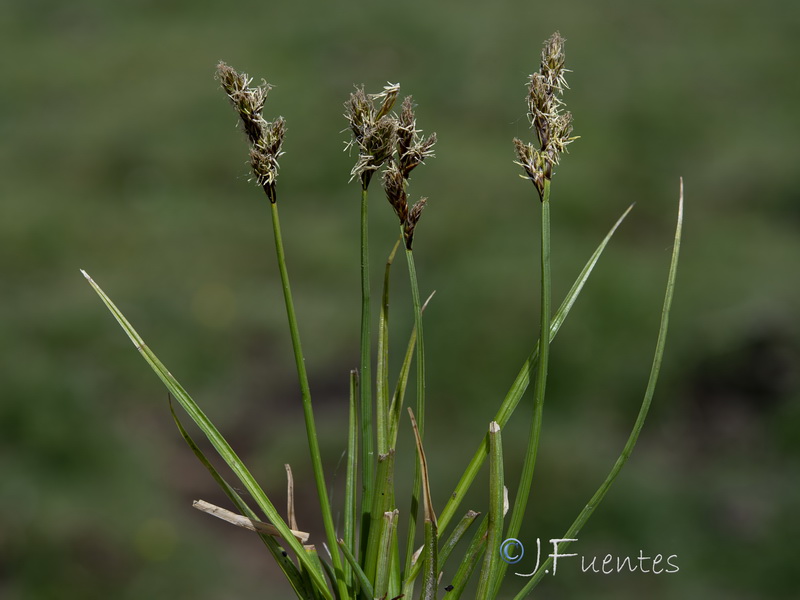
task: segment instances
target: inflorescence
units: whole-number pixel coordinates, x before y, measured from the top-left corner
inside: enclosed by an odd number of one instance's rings
[[[539,71],[530,75],[528,86],[528,118],[538,138],[538,148],[515,137],[514,144],[518,159],[517,163],[526,171],[526,177],[535,184],[541,200],[544,196],[545,181],[552,178],[554,165],[559,164],[560,155],[567,151],[566,146],[577,138],[572,136],[572,112],[563,111],[564,103],[561,97],[568,87],[564,75],[567,71],[565,67],[564,40],[557,31],[545,43],[541,57],[541,65]]]
[[[251,87],[252,79],[246,73],[239,73],[224,62],[220,62],[217,67],[217,76],[223,88],[240,117],[250,145],[250,164],[257,183],[263,188],[271,202],[275,203],[277,199],[275,186],[279,168],[278,159],[283,153],[281,149],[286,131],[285,121],[282,116],[271,122],[266,121],[262,114],[265,100],[272,86],[264,81],[259,86]]]
[[[346,114],[353,136],[347,147],[358,147],[359,155],[351,174],[353,178],[358,177],[365,191],[375,171],[383,166],[382,182],[387,198],[402,226],[406,246],[410,251],[413,241],[414,231],[427,201],[424,197],[409,207],[407,190],[408,182],[412,170],[424,162],[426,158],[433,157],[433,147],[436,142],[436,134],[423,138],[417,128],[411,95],[404,98],[399,116],[391,112],[399,93],[399,84],[388,84],[380,94],[366,95],[363,88],[357,88],[345,105]],[[374,105],[374,100],[383,100],[379,108]]]

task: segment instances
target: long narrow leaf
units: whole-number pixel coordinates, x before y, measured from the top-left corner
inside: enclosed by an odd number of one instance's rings
[[[318,555],[315,545],[308,544],[310,545],[304,545],[304,549],[308,558],[308,562],[310,563],[313,570],[313,573],[309,571],[308,575],[313,579],[317,577],[325,578],[325,572],[321,561]],[[334,591],[336,591],[336,582],[333,578],[331,581],[334,585]],[[339,595],[336,593],[335,600],[340,600]],[[314,591],[318,593],[318,589]]]
[[[449,537],[439,550],[439,568],[443,568],[447,560],[455,547],[463,537],[474,522],[481,513],[471,510],[470,509],[456,526]]]
[[[649,410],[662,363],[676,278],[682,232],[684,199],[683,190],[683,181],[681,177],[680,186],[679,207],[673,248],[655,352],[650,374],[640,409],[629,437],[620,455],[606,478],[561,539],[569,540],[574,539],[591,516],[598,505],[603,499],[629,457],[637,441]],[[515,596],[515,600],[521,600],[527,596],[540,581],[552,564],[553,559],[549,558],[539,568],[519,593]],[[556,551],[560,554],[569,546],[570,542],[562,542]]]
[[[416,442],[422,485],[425,542],[423,553],[423,561],[424,569],[422,583],[422,600],[436,600],[438,588],[438,530],[436,516],[433,509],[430,488],[427,461],[423,446],[421,435],[412,409],[409,406],[408,410]]]
[[[447,596],[447,600],[457,600],[463,592],[474,570],[486,549],[487,541],[488,516],[483,518],[481,523],[473,538],[465,555],[450,584],[444,589],[449,589]]]
[[[364,596],[371,599],[374,598],[373,588],[371,583],[358,563],[358,561],[344,542],[344,540],[339,540],[339,546],[343,553],[347,562],[352,568]]]
[[[200,462],[209,472],[213,478],[241,513],[251,520],[256,521],[257,516],[244,501],[238,493],[225,480],[211,463],[183,426],[175,411],[170,395],[168,404],[174,421],[182,437]],[[278,542],[271,537],[272,533],[257,532],[259,537],[268,549],[288,579],[299,599],[310,600],[312,594],[310,589],[306,587],[295,564],[290,560]]]
[[[476,600],[488,600],[493,597],[495,586],[498,582],[500,557],[500,546],[503,535],[504,501],[504,481],[501,433],[499,425],[494,421],[489,425],[490,453],[489,486],[490,496],[488,520],[486,552],[476,595]]]
[[[390,449],[387,454],[379,455],[376,474],[375,493],[373,497],[373,505],[370,520],[370,528],[366,553],[362,560],[365,572],[370,581],[376,582],[377,560],[379,551],[380,537],[384,513],[394,511],[394,490],[392,477],[395,454],[394,449]]]
[[[401,586],[402,576],[400,570],[401,565],[399,553],[399,547],[396,529],[393,541],[391,569],[390,573],[388,598],[393,599],[401,595]]]
[[[425,383],[426,385],[424,343],[422,313],[416,269],[412,250],[407,248],[406,253],[414,313],[414,320],[417,338],[416,359],[416,405],[415,409],[420,438],[424,439],[425,407]],[[408,516],[409,520],[406,547],[406,562],[404,571],[408,573],[410,569],[410,560],[414,549],[422,479],[420,464],[416,463],[415,473]]]
[[[185,390],[160,361],[110,299],[85,271],[81,272],[97,293],[146,361],[195,423],[206,436],[224,461],[233,471],[259,506],[269,521],[276,526],[287,543],[306,567],[310,567],[309,560],[300,544],[291,533],[290,529],[244,464],[217,429]],[[314,576],[314,584],[327,600],[334,599],[323,578]]]
[[[377,563],[374,591],[375,597],[380,598],[384,598],[388,596],[390,578],[394,544],[396,537],[397,518],[399,512],[396,508],[395,510],[384,513],[382,523],[379,539]]]
[[[389,295],[391,267],[401,240],[397,240],[386,262],[384,274],[383,290],[378,330],[378,354],[376,374],[376,410],[377,444],[379,454],[386,454],[389,448],[394,446],[389,437],[390,422],[389,411],[389,378],[388,373],[389,349]]]
[[[408,378],[410,372],[411,360],[413,356],[416,343],[416,326],[414,326],[410,334],[406,352],[401,367],[390,407],[389,415],[390,439],[390,446],[396,448],[396,443],[399,426],[401,412],[404,401]],[[422,305],[421,310],[423,315],[426,308],[436,292],[434,290]]]

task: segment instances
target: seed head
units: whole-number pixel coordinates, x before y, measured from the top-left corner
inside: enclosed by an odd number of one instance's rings
[[[554,165],[559,164],[561,154],[567,152],[567,145],[578,138],[572,136],[572,113],[563,111],[564,104],[561,96],[568,87],[564,75],[567,71],[565,67],[564,40],[557,31],[545,42],[542,52],[540,70],[529,77],[527,101],[529,120],[539,142],[538,149],[517,139],[514,142],[519,164],[523,167],[528,178],[534,183],[541,198],[543,198],[545,180],[552,179]]]
[[[345,104],[345,116],[348,120],[353,137],[347,147],[357,147],[359,154],[356,163],[351,172],[351,179],[359,177],[364,187],[368,186],[372,174],[391,157],[396,140],[397,119],[390,114],[399,92],[399,84],[387,84],[381,93],[367,95],[362,87],[356,89]],[[382,100],[380,107],[375,107],[374,100]]]
[[[264,81],[259,86],[251,87],[252,79],[247,74],[238,72],[223,62],[217,65],[217,77],[235,109],[239,115],[250,145],[250,164],[256,181],[265,191],[271,202],[276,202],[275,185],[279,167],[278,159],[283,153],[281,149],[286,130],[285,121],[281,116],[272,122],[265,121],[262,113],[265,101],[272,86]]]

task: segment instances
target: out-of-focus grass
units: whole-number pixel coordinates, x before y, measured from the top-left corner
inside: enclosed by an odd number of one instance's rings
[[[646,379],[667,265],[678,175],[686,178],[687,210],[683,256],[661,384],[636,455],[577,546],[585,554],[677,553],[680,574],[591,576],[567,568],[545,584],[554,598],[617,597],[788,598],[798,586],[791,541],[798,532],[798,365],[800,285],[793,271],[800,249],[800,175],[796,167],[799,6],[787,0],[759,4],[678,1],[668,4],[565,2],[552,9],[516,1],[467,7],[455,2],[266,4],[160,3],[12,2],[1,8],[0,35],[7,57],[0,97],[0,266],[4,283],[0,297],[0,473],[0,595],[6,598],[246,597],[274,589],[276,575],[256,540],[190,511],[189,500],[217,494],[172,427],[164,395],[86,287],[78,267],[89,269],[247,459],[267,490],[280,498],[284,462],[291,461],[306,500],[298,498],[299,524],[312,531],[313,485],[303,455],[302,427],[265,203],[250,183],[235,120],[211,75],[220,58],[276,83],[268,101],[270,112],[287,117],[289,130],[280,184],[287,251],[330,472],[343,452],[348,370],[358,362],[358,193],[347,181],[351,160],[343,152],[342,103],[355,82],[376,91],[388,78],[416,97],[420,126],[440,133],[436,160],[415,178],[431,200],[415,243],[422,295],[438,290],[425,316],[429,380],[428,451],[435,503],[443,501],[536,336],[536,220],[530,187],[517,179],[510,139],[525,132],[523,83],[537,64],[539,43],[556,28],[566,37],[571,74],[567,99],[582,139],[569,148],[553,190],[553,271],[556,302],[610,224],[631,200],[638,205],[613,242],[552,349],[550,391],[527,540],[558,536],[593,490],[622,444]],[[394,217],[376,193],[372,210],[375,265],[381,265],[395,238]],[[518,473],[527,423],[504,432],[506,473]],[[411,314],[397,311],[395,322],[411,325]]]

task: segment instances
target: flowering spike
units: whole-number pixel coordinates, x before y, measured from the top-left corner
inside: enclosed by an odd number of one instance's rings
[[[564,75],[567,71],[565,67],[564,40],[557,31],[545,42],[542,52],[540,70],[529,77],[527,102],[529,120],[540,144],[538,149],[515,138],[514,143],[519,165],[525,170],[528,179],[532,181],[542,199],[545,181],[552,178],[554,165],[559,164],[560,156],[567,151],[567,145],[578,138],[572,136],[572,113],[562,111],[564,104],[561,98],[564,90],[568,88]]]

